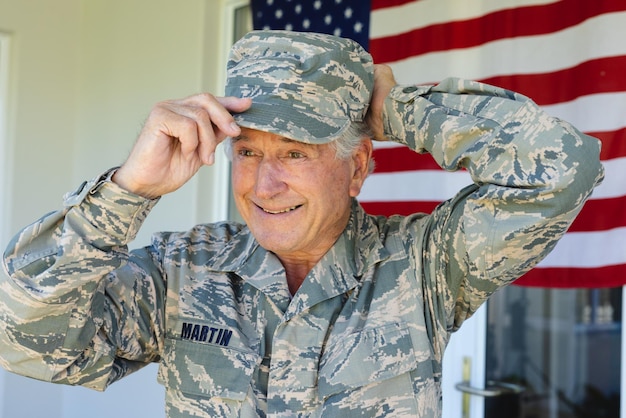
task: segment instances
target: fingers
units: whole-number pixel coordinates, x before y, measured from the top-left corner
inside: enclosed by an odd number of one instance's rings
[[[204,164],[213,165],[215,148],[228,136],[236,136],[240,134],[240,129],[237,125],[231,113],[245,111],[251,104],[251,100],[232,97],[225,97],[217,98],[209,94],[200,94],[176,101],[168,102],[166,106],[173,114],[183,116],[184,120],[179,121],[181,131],[178,135],[174,132],[170,132],[170,136],[177,138],[181,144],[181,151],[186,158],[190,158],[195,152]]]
[[[231,113],[245,111],[250,105],[250,100],[231,97],[225,98],[217,98],[208,94],[201,94],[178,100],[171,100],[158,103],[152,110],[129,156],[114,177],[114,181],[127,190],[150,198],[163,195],[179,188],[193,176],[202,165],[212,165],[215,160],[214,153],[217,146],[227,136],[235,136],[240,134],[240,129],[236,124]]]
[[[249,98],[225,97],[218,97],[217,99],[229,112],[234,113],[238,113],[242,112],[246,110],[251,106],[252,100]]]
[[[366,116],[366,120],[374,135],[374,139],[383,141],[387,139],[384,132],[383,119],[384,106],[385,100],[396,83],[391,67],[379,64],[374,66],[374,86],[370,103],[370,107]]]

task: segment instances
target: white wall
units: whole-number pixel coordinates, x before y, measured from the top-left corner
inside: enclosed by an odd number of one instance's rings
[[[16,227],[39,215],[57,202],[60,194],[71,176],[71,170],[60,170],[56,167],[69,167],[72,157],[73,132],[76,122],[76,89],[78,42],[79,36],[78,27],[80,7],[78,0],[61,0],[56,2],[12,1],[0,1],[0,31],[9,35],[11,43],[8,92],[7,129],[3,153],[4,162],[9,165],[2,183],[6,191],[2,196],[6,229],[0,238],[3,249],[8,235],[14,232]],[[45,386],[29,380],[3,373],[2,396],[0,400],[0,414],[5,418],[42,417],[48,412],[60,409],[61,388]],[[38,394],[38,402],[32,402],[32,393]]]
[[[0,0],[0,31],[10,34],[11,42],[9,100],[9,155],[4,156],[12,163],[9,179],[8,214],[11,220],[10,228],[38,216],[45,207],[58,202],[58,196],[67,186],[71,177],[71,170],[57,168],[71,166],[77,105],[77,90],[76,81],[78,74],[79,30],[80,0],[38,1],[31,0],[21,1]]]
[[[0,248],[4,248],[10,236],[23,226],[60,204],[62,195],[76,186],[83,180],[123,161],[152,105],[159,100],[182,97],[201,91],[221,92],[217,85],[224,59],[224,0],[0,0],[0,33],[8,34],[11,41],[7,147],[0,158],[9,163],[4,182],[2,224],[8,226],[0,236]],[[0,418],[43,417],[76,418],[164,416],[163,389],[155,382],[156,366],[151,366],[114,385],[103,394],[83,389],[46,384],[0,371]],[[215,190],[223,194],[223,171],[206,169],[197,178],[174,195],[164,198],[151,215],[138,239],[137,245],[145,243],[153,230],[182,229],[200,221],[210,221],[222,216],[224,203],[216,200]]]

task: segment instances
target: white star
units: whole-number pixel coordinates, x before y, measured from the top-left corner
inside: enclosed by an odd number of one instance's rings
[[[356,33],[360,33],[361,32],[363,28],[363,24],[361,22],[357,21],[354,25],[354,30]]]
[[[334,34],[336,36],[341,36],[341,29],[342,28],[338,27],[336,29],[335,27]]]
[[[301,4],[297,4],[294,9],[296,14],[300,14],[302,10],[302,8]]]
[[[267,0],[267,5],[271,6],[273,4],[273,0]]]
[[[304,19],[302,23],[302,27],[305,29],[308,29],[310,26],[310,20],[308,19]]]
[[[288,23],[288,24],[285,25],[285,30],[290,31],[294,30],[293,29],[293,25]]]
[[[281,19],[283,15],[283,13],[282,9],[276,9],[275,13],[275,17],[278,19]]]
[[[330,25],[332,21],[332,16],[329,14],[325,16],[324,21],[326,25]]]
[[[350,7],[349,7],[345,9],[344,14],[344,15],[346,19],[350,19],[352,17],[353,11]]]
[[[316,0],[313,5],[316,10],[319,10],[321,8],[322,4],[321,0]]]

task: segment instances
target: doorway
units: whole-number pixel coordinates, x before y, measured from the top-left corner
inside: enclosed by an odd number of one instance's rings
[[[620,418],[622,301],[622,289],[550,289],[510,286],[493,296],[488,305],[486,349],[486,382],[504,382],[522,387],[524,392],[497,397],[485,397],[485,418],[493,418],[505,416],[513,418]]]
[[[500,290],[465,323],[452,337],[444,358],[443,385],[443,418],[626,418],[626,410],[620,406],[625,385],[622,369],[622,359],[625,353],[622,334],[624,288],[580,289],[558,289],[509,286]]]

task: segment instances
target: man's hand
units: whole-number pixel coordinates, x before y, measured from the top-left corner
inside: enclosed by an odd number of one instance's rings
[[[126,190],[148,198],[155,198],[178,189],[196,173],[202,165],[213,165],[215,157],[216,146],[227,137],[240,135],[240,130],[230,112],[242,112],[251,106],[251,100],[232,97],[217,98],[209,94],[201,94],[178,100],[165,101],[157,104],[152,110],[127,160],[111,179]]]
[[[374,87],[370,104],[370,107],[366,116],[366,121],[374,135],[373,139],[383,141],[388,140],[384,134],[383,119],[383,113],[384,103],[392,88],[397,84],[390,66],[379,64],[374,66]]]

